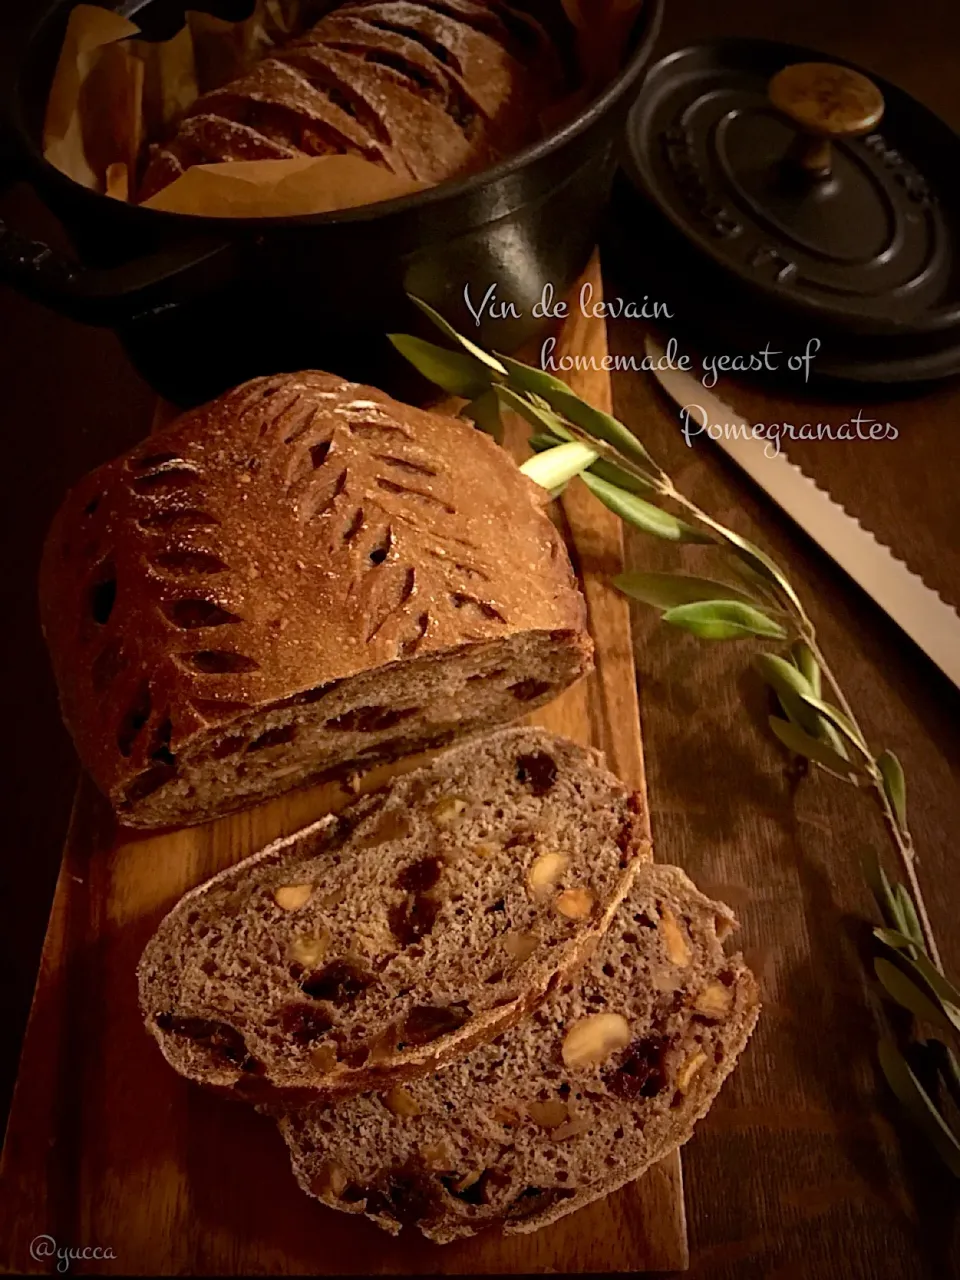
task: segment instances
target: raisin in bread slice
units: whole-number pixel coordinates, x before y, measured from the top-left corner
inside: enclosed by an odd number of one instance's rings
[[[443,1244],[497,1222],[508,1233],[531,1232],[619,1188],[690,1137],[696,1122],[706,1113],[751,1033],[759,1011],[757,984],[739,956],[726,956],[720,939],[735,925],[730,909],[702,895],[677,867],[641,866],[607,933],[580,973],[554,992],[532,1017],[433,1075],[381,1092],[289,1112],[278,1118],[302,1190],[341,1210],[366,1215],[390,1233],[414,1224],[430,1239]]]
[[[123,822],[144,828],[201,822],[326,776],[415,753],[518,719],[586,673],[592,663],[585,608],[563,542],[544,510],[548,498],[489,437],[460,420],[399,403],[379,391],[320,371],[257,378],[182,416],[126,454],[88,475],[65,500],[48,537],[41,572],[41,613],[67,723],[82,761]]]
[[[598,753],[534,729],[515,729],[461,746],[345,811],[272,845],[186,895],[163,922],[144,952],[139,971],[141,1009],[168,1062],[185,1077],[257,1098],[281,1094],[290,1099],[352,1093],[422,1074],[494,1035],[535,1007],[603,931],[647,848],[639,799],[607,771]]]

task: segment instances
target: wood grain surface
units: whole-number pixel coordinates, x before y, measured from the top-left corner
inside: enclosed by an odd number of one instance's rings
[[[829,779],[799,775],[766,730],[767,703],[749,668],[751,644],[708,645],[659,625],[649,610],[636,606],[633,623],[657,857],[678,864],[737,909],[746,953],[761,981],[765,1010],[748,1053],[684,1155],[692,1275],[713,1280],[953,1280],[960,1275],[960,1188],[902,1117],[876,1065],[875,1044],[892,1017],[871,979],[871,926],[879,921],[859,865],[865,846],[885,852],[888,841],[868,799]],[[648,377],[629,374],[614,378],[614,411],[636,430],[683,490],[714,516],[762,545],[785,566],[816,624],[825,650],[872,743],[898,752],[907,773],[920,876],[947,972],[960,979],[960,883],[957,842],[960,825],[960,694],[896,627],[715,445],[684,442],[675,411]],[[762,379],[720,382],[716,394],[754,422],[842,421],[858,409],[899,429],[896,441],[789,443],[786,452],[953,604],[960,608],[960,516],[956,496],[960,465],[960,380],[887,392],[871,387],[787,395]],[[718,36],[752,36],[805,44],[856,62],[908,90],[960,131],[960,9],[954,0],[919,0],[907,10],[895,0],[785,0],[777,2],[686,0],[666,6],[663,50]],[[627,565],[658,570],[705,562],[629,531]],[[608,328],[614,353],[642,355],[643,327],[618,321]],[[630,296],[637,283],[618,279],[606,291]]]
[[[204,827],[146,837],[116,829],[101,798],[85,780],[77,796],[44,952],[0,1172],[0,1233],[10,1270],[50,1269],[30,1259],[30,1240],[44,1232],[59,1240],[110,1242],[117,1259],[100,1264],[107,1274],[294,1274],[608,1272],[679,1268],[687,1263],[680,1163],[676,1153],[631,1186],[535,1235],[501,1238],[496,1231],[443,1248],[410,1231],[395,1241],[366,1222],[333,1212],[300,1193],[289,1169],[285,1148],[272,1122],[237,1103],[210,1096],[171,1072],[143,1028],[137,1007],[135,971],[140,952],[161,917],[186,890],[275,838],[342,806],[352,795],[340,784],[300,792]],[[640,792],[645,788],[628,605],[604,580],[623,567],[621,525],[578,486],[563,500],[561,519],[584,587],[597,655],[596,673],[533,717],[534,722],[604,750],[614,771]],[[576,316],[561,333],[560,348],[606,355],[605,325]],[[580,375],[576,390],[609,411],[610,380],[602,373]],[[379,785],[398,770],[380,767],[362,779],[364,791]],[[508,445],[525,456],[525,429],[515,420]],[[588,272],[597,290],[603,288],[596,259]]]
[[[703,889],[729,901],[740,917],[745,955],[761,982],[765,1008],[749,1051],[685,1154],[693,1275],[726,1280],[922,1280],[960,1276],[960,1202],[956,1183],[901,1117],[876,1066],[875,1046],[890,1017],[871,979],[871,928],[878,920],[860,864],[868,847],[881,852],[891,875],[897,870],[884,829],[867,796],[827,777],[800,773],[766,728],[769,707],[762,684],[750,671],[753,642],[709,645],[659,623],[653,611],[636,606],[633,621],[645,741],[657,746],[648,756],[653,834],[658,859],[683,865]],[[908,775],[910,820],[920,857],[919,873],[948,974],[960,975],[957,860],[960,694],[868,599],[711,445],[686,447],[675,412],[650,379],[619,381],[614,406],[683,490],[716,518],[758,543],[786,566],[817,627],[823,647],[872,744],[896,750]],[[898,468],[915,478],[917,437],[924,436],[923,457],[947,456],[953,477],[960,462],[960,440],[943,417],[925,426],[917,409],[877,404],[913,426],[886,454],[863,461],[872,481],[857,491],[856,510],[922,564],[904,523],[890,518]],[[678,549],[629,531],[626,563],[632,568],[717,572],[719,563],[697,549]],[[717,389],[735,408],[767,414],[801,408],[730,384]],[[642,354],[642,335],[635,326],[614,326],[610,338],[615,352]],[[822,484],[837,475],[829,442],[803,461]],[[944,530],[957,528],[956,508],[943,505],[935,516]],[[960,388],[952,387],[952,405],[960,408]],[[956,575],[946,584],[960,601]],[[875,478],[886,467],[889,489]]]

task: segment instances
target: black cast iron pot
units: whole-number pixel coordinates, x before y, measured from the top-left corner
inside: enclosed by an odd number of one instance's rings
[[[196,402],[257,374],[308,367],[327,368],[350,377],[389,384],[391,367],[385,332],[424,328],[406,293],[424,298],[479,341],[510,352],[540,329],[531,312],[548,282],[561,294],[573,284],[589,257],[615,173],[617,149],[627,110],[639,87],[659,25],[663,0],[645,0],[623,73],[575,121],[492,169],[421,193],[357,210],[277,219],[207,219],[126,205],[78,186],[45,162],[39,148],[46,97],[73,0],[59,0],[27,37],[9,82],[5,132],[13,177],[28,180],[60,219],[78,253],[73,261],[0,225],[0,279],[74,319],[115,328],[136,368],[161,394],[182,404]],[[183,10],[170,0],[129,0],[112,6],[136,20],[147,34],[173,34]],[[521,319],[472,321],[463,296],[467,286],[475,302],[494,284],[499,299],[513,302]]]

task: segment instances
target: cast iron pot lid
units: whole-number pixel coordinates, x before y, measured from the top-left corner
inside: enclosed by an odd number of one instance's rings
[[[913,381],[960,372],[960,138],[939,118],[893,84],[806,48],[758,40],[728,40],[675,51],[653,67],[629,116],[624,168],[632,190],[642,193],[626,221],[619,207],[618,237],[646,266],[657,261],[672,277],[679,310],[725,315],[724,328],[738,327],[746,338],[807,334],[823,341],[819,372],[856,380]]]

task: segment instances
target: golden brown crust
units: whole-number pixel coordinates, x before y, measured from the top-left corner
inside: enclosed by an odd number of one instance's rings
[[[550,38],[536,22],[503,5],[487,7],[460,0],[377,0],[340,6],[302,36],[227,85],[199,97],[172,137],[154,147],[138,195],[142,201],[156,194],[191,165],[239,159],[310,155],[350,154],[364,157],[401,177],[432,183],[475,172],[528,143],[537,135],[539,114],[561,87],[562,71]]]
[[[256,379],[183,416],[120,458],[91,473],[67,497],[50,530],[41,570],[41,610],[68,727],[94,780],[119,806],[131,787],[147,786],[194,738],[292,696],[408,659],[429,659],[529,632],[558,635],[590,661],[584,606],[558,534],[542,510],[544,496],[490,439],[458,420],[402,405],[380,392],[318,371]]]

